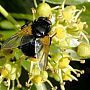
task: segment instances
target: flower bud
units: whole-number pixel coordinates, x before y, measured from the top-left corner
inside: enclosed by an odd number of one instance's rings
[[[39,75],[37,75],[33,77],[32,82],[38,84],[38,83],[42,83],[42,77]]]
[[[66,33],[65,29],[63,25],[58,25],[55,27],[56,35],[55,35],[58,39],[62,39],[65,38]]]
[[[49,4],[45,3],[40,3],[42,4],[39,4],[36,11],[36,15],[39,17],[49,17],[51,14],[51,6],[50,8]]]
[[[60,81],[60,78],[58,74],[56,73],[54,73],[53,76],[56,81]]]
[[[42,75],[43,79],[47,79],[48,77],[48,73],[45,71],[41,71],[41,77]]]
[[[59,62],[59,68],[63,69],[64,68],[65,68],[69,65],[70,61],[68,57],[62,57]]]
[[[77,54],[82,58],[90,58],[90,45],[86,43],[83,42],[81,43],[80,44],[77,48]]]
[[[63,13],[62,13],[65,20],[70,21],[73,19],[75,12],[74,14],[74,10],[76,10],[76,7],[74,6],[68,6],[64,9]]]

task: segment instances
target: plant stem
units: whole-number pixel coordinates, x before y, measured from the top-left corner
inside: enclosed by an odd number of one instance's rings
[[[36,0],[34,0],[34,4],[37,9],[37,4]]]
[[[41,1],[44,3],[45,3],[45,0]]]
[[[53,10],[60,8],[60,6],[56,6],[52,8],[50,9]]]
[[[62,77],[62,72],[60,68],[59,71],[60,83],[61,90],[65,90],[64,83]]]
[[[10,80],[8,80],[8,85],[7,90],[10,90]]]
[[[0,5],[0,13],[7,19],[13,23],[16,29],[19,29],[20,27],[20,25],[18,23],[7,11]]]
[[[64,0],[62,4],[62,10],[64,10],[64,7],[66,0]]]
[[[35,19],[35,15],[36,11],[33,7],[32,10],[33,18],[33,22]]]

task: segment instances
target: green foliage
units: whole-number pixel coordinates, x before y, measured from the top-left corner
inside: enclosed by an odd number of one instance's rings
[[[70,4],[68,5],[72,4],[70,5],[75,4],[81,4],[85,2],[88,2],[88,0],[66,0],[66,3],[67,5]],[[46,2],[48,2],[54,4],[62,4],[63,0],[46,0]]]
[[[1,84],[0,85],[0,90],[6,90],[7,88],[5,85]]]
[[[30,69],[30,62],[29,61],[25,61],[25,59],[22,63],[22,67],[23,66],[25,70],[29,71]]]
[[[81,14],[82,17],[81,17],[83,21],[86,21],[88,26],[88,28],[86,29],[89,34],[90,34],[90,16],[89,18],[90,14],[90,3],[88,2],[89,3],[84,3],[80,5],[77,5],[78,8],[82,8],[80,7],[85,6],[86,7],[86,11]]]

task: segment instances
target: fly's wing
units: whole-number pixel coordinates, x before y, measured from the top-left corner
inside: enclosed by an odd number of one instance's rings
[[[49,47],[49,46],[44,45],[42,49],[42,53],[39,64],[42,70],[45,70],[47,66],[48,60]]]
[[[22,35],[18,35],[16,32],[16,34],[9,38],[3,43],[2,48],[3,49],[8,49],[17,48],[19,46],[21,38],[22,38]]]
[[[50,44],[50,37],[48,36],[43,37],[45,38],[40,38],[40,40],[42,44],[42,46],[40,50],[39,48],[39,52],[36,54],[38,59],[39,59],[39,64],[42,71],[44,68],[44,71],[47,65],[48,59],[49,48]]]
[[[31,35],[32,34],[31,29],[32,31],[31,27],[31,23],[27,25],[23,25],[25,26],[21,27],[21,30],[17,33],[5,41],[2,47],[4,49],[8,49],[17,48],[20,44],[20,43],[22,36],[27,35]]]

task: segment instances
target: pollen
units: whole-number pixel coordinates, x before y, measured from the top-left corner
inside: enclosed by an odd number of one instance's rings
[[[3,77],[7,77],[9,73],[7,69],[3,69],[5,70],[2,70],[1,74]]]

